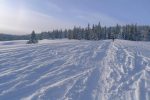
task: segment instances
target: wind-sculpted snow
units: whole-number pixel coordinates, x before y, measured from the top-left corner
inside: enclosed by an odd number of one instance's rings
[[[4,42],[0,42],[0,100],[150,100],[150,42],[133,42],[129,41],[117,40],[114,43],[110,40],[101,41],[69,40],[43,40],[38,44],[28,45],[24,43],[27,41]]]

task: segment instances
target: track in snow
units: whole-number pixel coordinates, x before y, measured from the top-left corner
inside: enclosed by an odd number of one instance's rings
[[[142,42],[134,42],[119,40],[112,42],[110,40],[102,41],[88,41],[80,40],[82,41],[70,40],[52,40],[48,41],[43,41],[39,44],[33,45],[28,45],[24,44],[24,41],[6,42],[0,42],[0,100],[9,100],[10,98],[13,100],[149,100],[150,98],[150,43]]]

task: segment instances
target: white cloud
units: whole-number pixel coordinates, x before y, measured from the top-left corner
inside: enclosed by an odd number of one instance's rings
[[[54,29],[61,29],[73,27],[73,24],[68,22],[65,22],[59,19],[52,16],[47,15],[37,12],[25,9],[21,9],[17,10],[9,8],[8,8],[4,6],[3,7],[1,6],[2,9],[0,9],[0,18],[1,22],[0,23],[0,32],[8,33],[12,33],[21,34],[29,33],[33,30],[35,30],[37,32],[46,31]]]

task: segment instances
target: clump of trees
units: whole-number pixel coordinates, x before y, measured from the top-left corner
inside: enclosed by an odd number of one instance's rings
[[[26,43],[29,44],[33,44],[38,43],[38,40],[36,36],[35,31],[32,31],[30,40]]]
[[[59,30],[54,30],[50,32],[51,31],[45,32],[40,33],[42,34],[38,34],[38,39],[63,39],[61,38],[75,39],[82,40],[80,39],[91,40],[100,40],[116,38],[127,40],[138,41],[150,41],[150,26],[145,26],[147,25],[141,26],[139,26],[135,24],[128,25],[124,25],[122,26],[117,24],[116,26],[109,26],[111,27],[101,26],[101,24],[99,23],[95,25],[90,26],[92,25],[88,24],[88,26],[84,28],[78,27],[74,27],[73,29]]]

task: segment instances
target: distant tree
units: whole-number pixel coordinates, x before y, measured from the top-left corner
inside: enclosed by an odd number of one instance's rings
[[[150,41],[150,30],[148,31],[147,40]]]
[[[103,38],[102,33],[102,28],[100,22],[99,22],[95,29],[96,35],[98,40],[101,40],[99,39]],[[103,32],[103,34],[104,34],[104,33]]]
[[[36,36],[35,31],[32,31],[30,40],[26,43],[31,44],[39,43],[38,42],[38,40]]]
[[[114,30],[114,38],[118,38],[118,36],[120,33],[121,27],[117,24]]]
[[[67,35],[68,39],[73,39],[73,34],[72,30],[68,30],[68,37]]]

